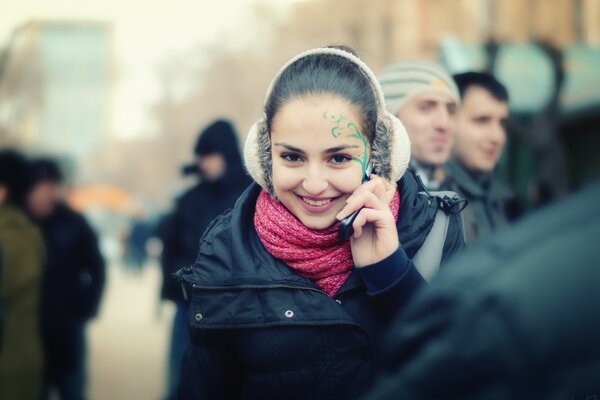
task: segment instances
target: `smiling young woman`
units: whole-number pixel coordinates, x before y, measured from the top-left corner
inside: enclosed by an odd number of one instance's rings
[[[371,70],[354,54],[342,48],[319,48],[295,56],[278,72],[267,92],[264,118],[250,129],[245,148],[246,165],[254,181],[230,211],[215,220],[203,236],[196,263],[178,273],[191,298],[190,325],[191,341],[183,363],[180,398],[261,398],[266,399],[357,398],[372,385],[382,350],[376,346],[390,319],[424,282],[410,258],[419,250],[434,221],[438,207],[420,194],[413,176],[405,172],[410,156],[410,144],[402,124],[385,110],[381,89]],[[463,246],[456,217],[451,218],[444,250],[443,260]],[[352,238],[340,241],[340,221],[355,213]]]

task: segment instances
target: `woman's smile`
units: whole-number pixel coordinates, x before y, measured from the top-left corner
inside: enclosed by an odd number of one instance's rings
[[[313,213],[321,213],[326,212],[336,205],[337,201],[341,196],[333,197],[321,197],[319,198],[304,196],[296,194],[296,196],[300,201],[302,205],[308,212]]]

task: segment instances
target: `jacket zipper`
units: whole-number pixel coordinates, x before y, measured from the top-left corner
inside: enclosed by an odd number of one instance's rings
[[[327,295],[325,292],[319,289],[311,287],[298,285],[276,284],[255,285],[247,284],[232,286],[207,286],[192,284],[193,289],[215,290],[238,289],[289,289],[308,290],[313,291]],[[184,278],[182,276],[182,271],[184,270],[188,271],[192,268],[188,266],[176,271],[176,272],[171,275],[176,279],[180,281],[184,298],[187,302],[189,298],[187,289]]]
[[[213,290],[236,289],[289,289],[308,290],[313,291],[327,295],[325,292],[316,288],[305,286],[282,284],[271,284],[259,285],[247,284],[232,286],[208,286],[192,284],[192,288],[196,289]]]

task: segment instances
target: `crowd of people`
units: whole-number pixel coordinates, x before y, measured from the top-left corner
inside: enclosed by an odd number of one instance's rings
[[[175,201],[173,209],[159,220],[154,233],[163,243],[160,261],[163,272],[162,298],[175,304],[166,381],[166,399],[186,399],[517,398],[569,398],[600,394],[600,347],[595,341],[600,331],[594,261],[600,255],[593,244],[600,224],[594,211],[600,203],[599,186],[510,226],[509,204],[515,195],[493,175],[507,141],[508,95],[506,87],[490,74],[472,71],[452,76],[439,64],[417,59],[388,66],[377,76],[353,50],[342,45],[308,50],[290,59],[274,77],[267,90],[262,116],[250,129],[241,153],[233,123],[220,118],[201,130],[193,151],[196,160],[181,171],[198,176],[198,182]],[[94,232],[84,218],[67,206],[61,194],[61,172],[51,160],[26,160],[13,150],[0,152],[0,245],[1,299],[0,398],[35,398],[56,389],[62,399],[84,399],[85,369],[85,323],[96,314],[104,282],[104,265]],[[584,300],[580,291],[592,293],[592,300]]]

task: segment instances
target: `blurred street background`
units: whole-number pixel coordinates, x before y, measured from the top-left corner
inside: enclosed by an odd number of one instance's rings
[[[159,399],[165,395],[167,352],[174,306],[160,299],[161,274],[159,264],[160,242],[143,240],[141,259],[133,260],[127,244],[135,218],[154,228],[176,199],[193,181],[181,174],[181,167],[193,159],[193,146],[200,129],[220,116],[233,121],[242,143],[251,124],[260,117],[266,87],[283,62],[304,49],[333,44],[351,45],[377,74],[389,63],[415,58],[440,61],[452,74],[472,70],[491,72],[509,88],[511,119],[508,142],[496,173],[517,195],[521,212],[526,212],[533,202],[531,188],[541,181],[548,184],[554,197],[561,197],[600,176],[600,0],[315,0],[125,1],[107,0],[100,2],[60,0],[51,2],[2,0],[0,7],[0,147],[13,146],[28,155],[55,158],[66,173],[69,204],[88,218],[101,239],[101,250],[107,262],[107,282],[98,317],[88,325],[89,371],[88,393],[92,399]]]
[[[159,398],[164,391],[164,378],[166,373],[168,341],[173,313],[173,306],[166,302],[159,306],[157,294],[160,287],[160,273],[157,265],[149,265],[140,276],[125,273],[119,264],[114,264],[108,268],[108,284],[104,296],[104,301],[100,315],[88,327],[90,346],[89,394],[91,399],[144,399]]]

